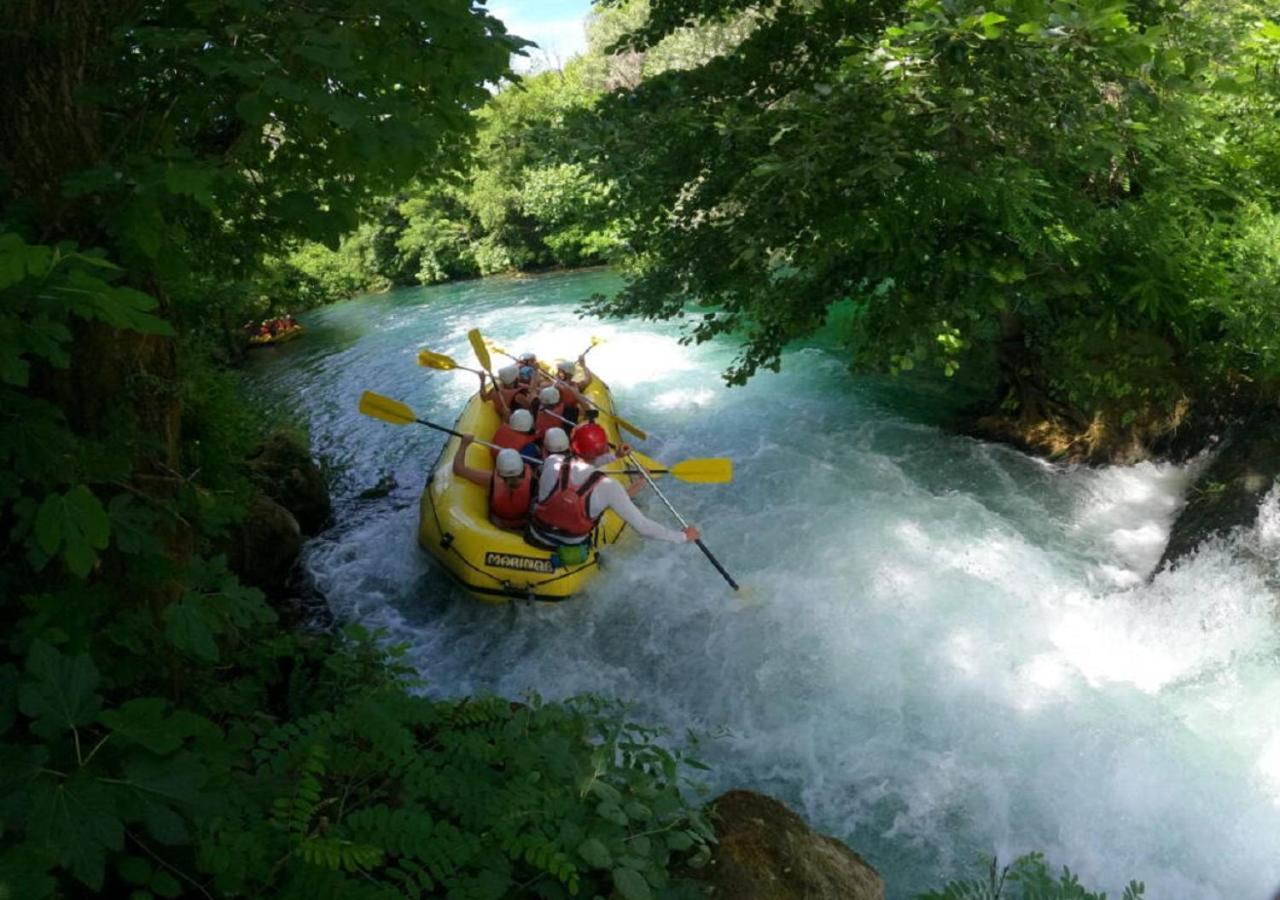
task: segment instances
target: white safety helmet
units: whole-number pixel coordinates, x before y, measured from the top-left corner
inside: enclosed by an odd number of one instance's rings
[[[554,427],[547,430],[544,436],[543,442],[545,450],[551,454],[566,453],[569,449],[569,440],[565,431],[562,428]]]
[[[562,376],[563,380],[567,380],[573,376],[577,365],[573,361],[561,359],[556,362],[555,367],[558,374]]]
[[[517,477],[523,474],[525,462],[522,456],[515,449],[504,448],[497,454],[495,467],[498,475],[505,478]]]
[[[511,413],[509,423],[510,427],[516,431],[525,433],[532,432],[534,425],[533,414],[526,409],[518,409]]]
[[[517,358],[518,362],[523,365],[533,366],[537,361],[536,353],[528,352],[522,352]]]
[[[541,389],[539,393],[539,401],[544,406],[554,406],[560,403],[560,392],[555,386],[548,386]]]
[[[501,382],[504,386],[510,387],[514,385],[518,376],[519,370],[516,365],[507,365],[498,370],[498,375]]]

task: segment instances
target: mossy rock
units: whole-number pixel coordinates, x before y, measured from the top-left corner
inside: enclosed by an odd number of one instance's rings
[[[877,870],[839,840],[813,832],[800,816],[772,797],[736,789],[717,798],[711,805],[718,843],[710,865],[691,874],[707,883],[713,896],[735,900],[884,900],[884,884]]]
[[[307,445],[288,432],[278,431],[270,435],[246,462],[252,479],[265,494],[293,514],[304,534],[315,535],[328,523],[332,509],[327,480],[320,465],[313,459]]]

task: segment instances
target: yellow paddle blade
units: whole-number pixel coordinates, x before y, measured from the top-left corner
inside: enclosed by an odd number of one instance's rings
[[[673,476],[682,481],[698,483],[723,483],[730,482],[733,477],[733,467],[732,460],[728,458],[700,458],[681,461],[670,467],[670,472]]]
[[[415,422],[417,418],[411,409],[402,402],[366,390],[361,397],[359,405],[359,413],[393,424],[401,425]]]
[[[454,359],[445,355],[433,352],[427,349],[421,349],[418,354],[417,360],[419,365],[424,367],[446,371],[460,368]]]
[[[613,414],[613,417],[620,428],[632,434],[641,440],[646,440],[648,436],[646,432],[620,416]]]
[[[511,354],[500,345],[494,341],[486,338],[483,341],[487,349],[506,357],[515,360],[515,356]]]
[[[478,328],[468,331],[468,338],[482,369],[489,372],[491,369],[491,360],[489,351]]]
[[[607,471],[625,471],[629,463],[639,463],[655,477],[669,474],[682,481],[694,483],[725,483],[731,481],[733,476],[733,467],[732,460],[728,458],[698,458],[682,461],[669,466],[633,450],[630,459],[617,460]]]

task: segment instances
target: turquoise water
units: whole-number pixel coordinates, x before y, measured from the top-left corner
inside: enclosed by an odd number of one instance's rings
[[[251,378],[308,422],[315,448],[335,470],[336,524],[305,549],[304,572],[338,617],[388,629],[439,694],[539,692],[553,698],[590,690],[633,700],[642,719],[719,736],[703,747],[713,789],[748,787],[772,793],[802,812],[816,828],[842,838],[880,869],[892,899],[985,871],[986,860],[1038,849],[1115,897],[1130,878],[1145,880],[1150,898],[1268,900],[1280,884],[1280,650],[1275,611],[1280,571],[1280,501],[1270,500],[1256,527],[1147,582],[1192,474],[1187,467],[1152,465],[1096,470],[1048,465],[1009,449],[951,435],[927,423],[935,401],[888,382],[851,377],[833,352],[812,346],[788,353],[782,371],[728,390],[718,376],[734,357],[732,345],[680,346],[675,326],[581,321],[574,310],[583,297],[619,284],[605,271],[480,281],[366,297],[307,315],[302,340],[254,353]],[[736,597],[693,547],[636,541],[613,552],[607,575],[578,600],[555,606],[489,607],[460,595],[415,544],[417,496],[443,436],[422,427],[397,428],[356,414],[358,395],[367,389],[401,398],[427,418],[450,425],[476,384],[475,375],[422,370],[414,361],[423,345],[472,365],[466,331],[475,326],[511,349],[575,357],[595,334],[609,339],[589,359],[612,388],[620,411],[652,435],[640,448],[664,461],[724,454],[736,462],[733,485],[670,484],[668,494],[739,582],[747,596]],[[359,494],[389,478],[391,494],[366,501]],[[652,497],[641,504],[660,520],[667,513]]]

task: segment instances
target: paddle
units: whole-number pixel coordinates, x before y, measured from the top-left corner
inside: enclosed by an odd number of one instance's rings
[[[425,367],[444,371],[461,370],[483,375],[488,372],[463,366],[450,357],[424,348],[419,351],[417,359],[419,365]]]
[[[361,397],[359,405],[359,413],[396,425],[419,424],[461,438],[465,435],[459,431],[419,418],[415,414],[406,404],[388,397],[365,390]],[[473,443],[496,450],[504,449],[498,445],[475,438]],[[533,464],[542,465],[544,461],[540,459],[521,454],[522,458]]]
[[[611,416],[621,428],[634,435],[641,440],[647,439],[648,434],[637,426],[615,413],[604,410],[584,395],[578,392],[584,401],[592,408]],[[557,384],[573,388],[574,386],[557,378],[548,371],[539,366],[539,370]],[[518,358],[509,353],[493,343],[492,349],[500,354],[518,362]],[[472,334],[479,335],[478,330],[473,330]]]
[[[684,528],[689,528],[688,523],[675,508],[662,492],[646,468],[637,461],[633,460],[637,463],[638,471],[645,479],[675,517]],[[739,590],[739,586],[701,540],[699,537],[695,543],[735,592]]]
[[[733,479],[732,460],[727,458],[695,458],[682,461],[667,467],[661,465],[645,467],[649,474],[669,474],[679,480],[692,483],[727,483]],[[629,474],[637,474],[640,468],[626,468],[618,471]]]

